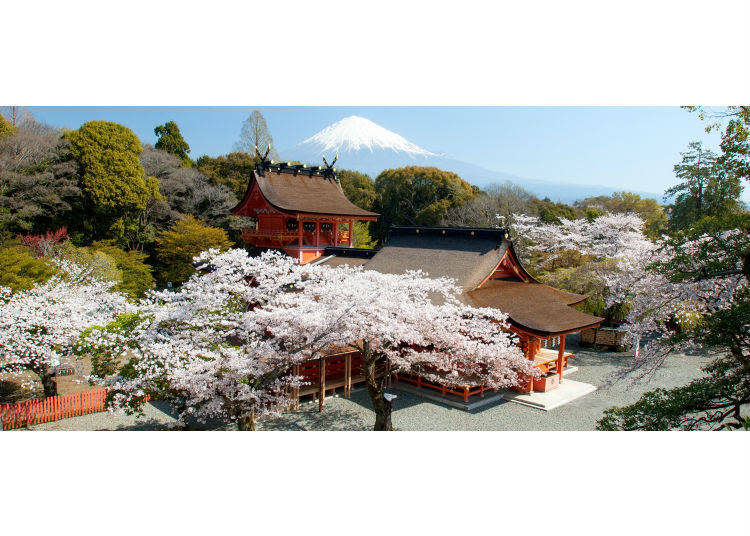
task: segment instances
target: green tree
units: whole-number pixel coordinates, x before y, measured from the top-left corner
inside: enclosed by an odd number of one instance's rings
[[[546,223],[560,224],[561,219],[565,219],[572,220],[577,219],[579,215],[577,210],[571,206],[560,202],[556,203],[551,201],[548,197],[542,200],[535,200],[533,203],[536,212],[542,221]]]
[[[377,228],[378,240],[384,238],[390,225],[410,225],[431,226],[440,225],[450,208],[464,204],[475,196],[472,186],[454,173],[441,170],[434,167],[424,167],[410,166],[381,172],[374,183],[377,196],[373,209],[381,214],[380,224]]]
[[[158,138],[154,148],[162,150],[177,157],[182,161],[183,165],[190,166],[192,163],[188,155],[190,152],[190,148],[188,144],[184,139],[177,124],[173,121],[169,121],[163,125],[155,127],[154,132]]]
[[[682,161],[674,166],[675,175],[682,181],[666,191],[665,196],[674,198],[670,216],[670,223],[673,228],[678,229],[686,228],[706,216],[721,216],[739,210],[742,187],[739,176],[732,170],[719,163],[717,155],[712,151],[703,148],[701,142],[691,142],[687,151],[682,154]]]
[[[69,132],[66,136],[70,141],[71,151],[78,165],[78,182],[84,197],[85,215],[85,233],[92,239],[116,238],[121,243],[128,242],[128,235],[137,235],[136,241],[141,240],[139,234],[144,231],[141,218],[150,200],[159,197],[158,182],[154,177],[147,177],[138,158],[142,150],[140,141],[130,129],[115,123],[104,121],[90,121],[81,126],[79,130]]]
[[[153,287],[154,281],[152,273],[152,268],[146,262],[146,255],[136,250],[126,251],[116,246],[110,241],[99,241],[92,244],[91,249],[105,254],[112,258],[116,266],[120,271],[120,281],[114,288],[115,291],[119,291],[124,293],[135,299],[142,297],[146,291]]]
[[[375,183],[370,176],[356,171],[348,170],[336,170],[336,176],[339,180],[346,197],[354,204],[366,210],[371,210],[373,206],[377,196],[375,189]]]
[[[175,223],[170,230],[164,231],[160,234],[157,240],[157,256],[163,268],[158,277],[165,283],[170,282],[181,283],[187,280],[195,271],[193,264],[193,258],[202,252],[214,248],[223,251],[229,249],[232,245],[225,230],[209,226],[192,216],[186,215]]]
[[[375,246],[375,242],[370,234],[368,222],[355,221],[353,225],[352,245],[356,248],[372,248]]]
[[[55,274],[56,269],[47,259],[35,257],[27,247],[15,241],[10,241],[0,246],[0,286],[8,287],[14,290],[27,290],[39,283],[44,283]]]
[[[0,138],[10,135],[15,131],[15,127],[11,123],[7,122],[1,113],[0,115]]]
[[[251,176],[255,168],[258,158],[247,153],[241,152],[235,152],[217,157],[202,156],[197,160],[196,165],[198,170],[209,178],[210,181],[214,184],[226,186],[240,199],[244,196]]]
[[[278,161],[280,158],[274,146],[273,139],[265,119],[263,115],[258,110],[254,110],[250,115],[243,123],[240,134],[239,140],[235,143],[234,150],[237,152],[243,152],[254,157],[256,153],[256,148],[264,153],[270,146],[269,158]]]
[[[628,192],[617,192],[609,196],[602,196],[592,197],[576,202],[574,206],[585,211],[592,209],[600,212],[619,213],[634,213],[640,216],[645,223],[646,233],[653,238],[660,236],[666,230],[667,222],[667,215],[664,209],[654,198],[642,198],[639,194]]]

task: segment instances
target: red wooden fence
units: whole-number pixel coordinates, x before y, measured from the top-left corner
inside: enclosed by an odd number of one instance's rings
[[[0,405],[0,420],[3,430],[7,430],[86,414],[100,412],[105,410],[105,403],[106,389],[100,389],[21,402],[12,404]]]

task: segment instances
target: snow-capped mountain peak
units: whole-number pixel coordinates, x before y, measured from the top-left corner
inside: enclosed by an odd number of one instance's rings
[[[412,155],[429,156],[434,156],[434,154],[408,141],[400,135],[388,130],[365,118],[357,116],[349,116],[325,128],[313,136],[300,143],[299,148],[313,149],[320,153],[330,154],[364,150],[391,150],[398,153],[407,153]]]

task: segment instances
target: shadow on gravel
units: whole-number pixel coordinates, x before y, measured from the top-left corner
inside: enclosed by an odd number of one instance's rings
[[[372,424],[364,421],[361,414],[351,410],[346,410],[327,406],[319,413],[317,404],[305,404],[299,411],[293,412],[274,419],[270,419],[260,423],[259,429],[266,431],[306,431],[367,430],[371,429]]]
[[[175,429],[167,424],[156,419],[149,419],[140,421],[131,425],[122,425],[115,428],[118,431],[167,431]],[[99,429],[103,431],[107,429]]]

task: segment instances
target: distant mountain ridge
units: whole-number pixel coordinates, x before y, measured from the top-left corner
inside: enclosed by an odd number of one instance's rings
[[[329,162],[338,154],[337,167],[366,173],[374,178],[383,170],[406,166],[431,166],[456,173],[469,183],[481,187],[494,183],[512,182],[541,198],[547,197],[553,200],[569,203],[588,197],[611,194],[617,191],[626,190],[661,201],[661,194],[597,185],[590,185],[529,179],[503,172],[489,170],[480,166],[447,157],[430,151],[410,142],[401,136],[365,118],[354,116],[349,116],[329,126],[295,146],[281,152],[284,158],[312,164],[322,163],[321,156],[325,155]]]

